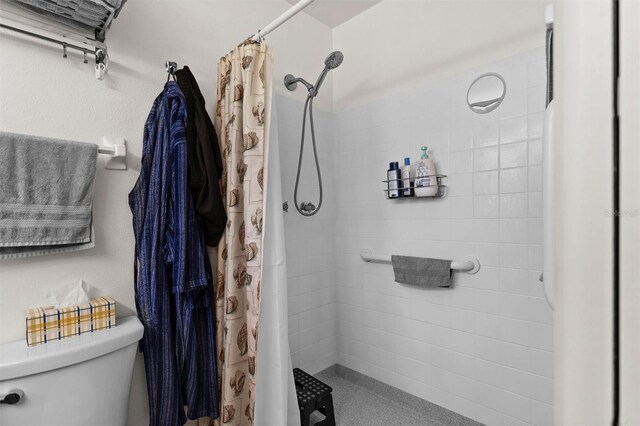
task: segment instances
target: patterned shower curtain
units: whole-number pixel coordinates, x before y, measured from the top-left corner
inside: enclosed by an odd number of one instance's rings
[[[224,164],[224,173],[221,184],[226,203],[228,218],[227,228],[217,250],[217,265],[215,290],[217,317],[216,323],[220,396],[220,418],[213,423],[220,425],[253,425],[255,402],[255,375],[259,326],[260,288],[262,276],[263,213],[265,204],[264,187],[266,156],[268,152],[268,133],[264,122],[271,104],[271,81],[266,81],[265,75],[271,75],[272,58],[270,50],[266,45],[248,41],[220,60],[218,68],[217,104],[215,118]]]

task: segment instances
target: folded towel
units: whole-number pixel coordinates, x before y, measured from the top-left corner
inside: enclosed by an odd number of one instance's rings
[[[413,257],[392,255],[391,258],[396,282],[404,284],[408,284],[432,287],[451,287],[451,260]]]
[[[111,24],[112,20],[117,17],[126,0],[12,0],[12,4],[28,11],[25,15],[29,18],[36,14],[35,18],[44,18],[55,23],[64,25],[67,28],[83,31],[96,32],[96,36],[99,40],[103,40],[106,31]]]
[[[2,132],[0,132],[0,214],[0,259],[32,256],[81,250],[94,247],[91,212],[97,153],[97,145]]]

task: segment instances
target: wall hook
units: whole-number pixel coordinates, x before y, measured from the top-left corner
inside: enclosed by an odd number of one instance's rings
[[[168,72],[167,79],[167,83],[172,76],[175,82],[176,80],[175,73],[177,69],[177,63],[172,61],[167,60],[165,63],[165,67],[167,74]]]
[[[96,60],[95,69],[95,75],[97,80],[103,80],[107,71],[109,62],[109,56],[105,48],[97,48],[95,52],[95,62]]]

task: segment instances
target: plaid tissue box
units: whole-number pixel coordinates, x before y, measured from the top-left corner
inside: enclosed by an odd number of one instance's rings
[[[73,336],[97,330],[115,327],[116,323],[116,308],[115,301],[109,297],[97,297],[84,304],[59,309],[51,306],[30,309],[25,311],[26,319],[26,339],[29,346]]]

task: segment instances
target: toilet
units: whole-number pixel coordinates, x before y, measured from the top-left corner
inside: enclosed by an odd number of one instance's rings
[[[96,425],[113,426],[126,424],[131,379],[138,342],[143,337],[143,327],[137,317],[129,316],[118,320],[116,327],[29,347],[24,340],[0,345],[0,400],[15,401],[19,395],[19,401],[14,404],[0,403],[0,425],[14,426],[23,425]]]

